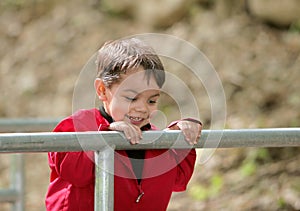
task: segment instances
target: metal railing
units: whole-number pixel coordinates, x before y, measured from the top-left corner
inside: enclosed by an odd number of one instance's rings
[[[140,144],[136,145],[132,145],[127,141],[122,133],[111,131],[79,132],[65,132],[55,133],[51,132],[31,133],[6,133],[0,134],[0,153],[43,152],[74,151],[91,150],[95,151],[100,150],[104,147],[108,146],[115,147],[115,150],[144,149],[188,148],[191,148],[184,139],[184,137],[180,131],[149,131],[143,132],[143,138]],[[203,130],[198,144],[193,146],[195,148],[228,148],[251,147],[293,147],[300,146],[300,128],[274,128],[270,129],[235,129],[213,130]]]
[[[0,133],[15,132],[35,132],[52,131],[54,127],[58,124],[61,119],[40,119],[36,118],[14,119],[2,119],[4,118],[0,119]]]
[[[24,165],[23,158],[22,154],[14,154],[9,158],[11,158],[10,169],[10,176],[11,174],[10,183],[10,187],[7,189],[0,189],[0,203],[3,202],[8,202],[12,204],[12,210],[14,210],[19,211],[24,210]]]
[[[178,149],[185,148],[191,148],[184,139],[184,137],[180,131],[153,131],[143,132],[143,139],[139,145],[132,145],[127,141],[121,133],[112,131],[108,132],[100,131],[102,132],[73,132],[53,133],[49,132],[35,133],[6,133],[0,134],[0,153],[44,152],[57,151],[77,151],[90,150],[95,151],[96,174],[95,195],[95,211],[106,210],[113,210],[114,198],[114,175],[108,172],[113,172],[114,164],[114,150],[143,149],[163,149],[174,148]],[[300,147],[300,128],[271,128],[269,129],[243,129],[233,130],[229,129],[223,130],[203,130],[198,144],[191,147],[194,148],[226,148],[249,147]]]
[[[23,154],[15,153],[10,156],[11,161],[10,164],[10,185],[8,189],[0,189],[0,203],[6,202],[11,203],[12,207],[11,211],[12,210],[19,211],[24,210],[24,192],[25,194],[24,185],[24,163]],[[30,132],[47,131],[51,131],[59,121],[59,119],[45,119],[28,118],[24,119],[0,119],[0,133],[6,132]]]

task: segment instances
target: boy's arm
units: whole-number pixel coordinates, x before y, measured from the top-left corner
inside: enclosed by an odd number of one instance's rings
[[[84,186],[94,181],[94,153],[91,151],[83,151],[81,152],[52,152],[48,153],[48,157],[50,168],[52,169],[51,176],[51,181],[57,177],[60,177],[76,186]],[[53,132],[73,132],[75,131],[73,123],[73,120],[70,118],[64,120],[55,128]]]
[[[176,155],[176,159],[178,163],[177,168],[177,175],[175,185],[173,189],[173,191],[179,192],[180,191],[185,191],[188,183],[190,180],[192,176],[194,169],[196,158],[196,153],[195,149],[191,149],[183,150],[185,149],[181,149],[177,150],[173,150]]]
[[[173,190],[176,191],[182,191],[186,190],[186,187],[193,173],[196,159],[196,153],[195,149],[176,149],[178,150],[174,150],[178,164],[177,169],[177,174],[175,186]],[[191,118],[187,118],[187,119],[180,120],[172,122],[168,127],[168,129],[173,130],[181,130],[184,134],[187,141],[188,142],[192,145],[197,143],[201,134],[202,127],[202,123],[199,121]]]

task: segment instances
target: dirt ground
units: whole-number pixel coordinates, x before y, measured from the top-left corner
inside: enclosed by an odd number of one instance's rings
[[[225,128],[253,128],[300,127],[300,82],[300,32],[286,28],[277,28],[261,22],[250,16],[244,11],[239,10],[225,17],[220,17],[215,9],[198,3],[192,5],[188,13],[177,22],[168,27],[158,28],[144,24],[123,14],[112,14],[104,11],[93,1],[83,4],[78,0],[73,1],[55,1],[30,4],[21,3],[13,5],[7,4],[0,8],[0,84],[1,91],[0,100],[0,118],[23,118],[27,117],[42,118],[61,118],[72,113],[72,98],[75,84],[83,66],[104,41],[147,32],[161,33],[173,35],[189,42],[201,50],[214,66],[223,84],[227,107]],[[174,194],[168,210],[300,210],[300,189],[299,148],[250,148],[246,149],[217,149],[208,161],[203,164],[198,161],[195,172],[186,192]],[[24,154],[26,179],[25,205],[27,210],[39,211],[44,210],[44,199],[49,179],[49,171],[46,154],[40,153]],[[196,96],[205,129],[210,129],[211,120],[209,99],[203,90],[199,89],[199,83],[190,83],[191,88]],[[9,155],[0,154],[0,187],[9,187]],[[9,210],[9,204],[0,204],[0,210]],[[184,81],[188,82],[190,78],[177,72]],[[198,150],[199,156],[204,150]]]

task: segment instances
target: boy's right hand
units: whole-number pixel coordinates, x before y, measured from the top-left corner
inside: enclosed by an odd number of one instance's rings
[[[114,122],[110,124],[109,128],[110,130],[123,132],[125,136],[130,142],[132,144],[138,144],[139,142],[142,138],[142,133],[141,129],[137,126],[124,121],[117,121],[119,122]]]

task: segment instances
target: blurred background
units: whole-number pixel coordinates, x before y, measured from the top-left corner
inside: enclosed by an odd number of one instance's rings
[[[138,1],[120,0],[51,0],[0,0],[0,118],[60,118],[72,114],[72,95],[77,78],[83,66],[105,41],[141,33],[162,33],[176,36],[189,42],[201,50],[213,64],[223,84],[226,97],[227,109],[226,128],[251,128],[296,127],[300,126],[300,4],[299,0],[199,0],[155,1],[143,0]],[[218,149],[207,163],[198,165],[186,193],[174,194],[168,210],[300,210],[300,148],[249,148],[245,149]],[[49,179],[49,171],[46,153],[29,153],[24,155],[26,176],[26,191],[25,200],[26,210],[44,210],[44,199]],[[210,129],[210,105],[201,83],[190,83],[190,87],[197,96],[199,110],[205,129]],[[9,187],[9,155],[2,155],[0,157],[0,188]],[[175,117],[177,110],[172,108],[172,103],[167,101],[161,105],[162,110]],[[190,81],[190,75],[178,71],[177,75],[186,81]],[[0,204],[0,210],[9,210],[9,204]]]

